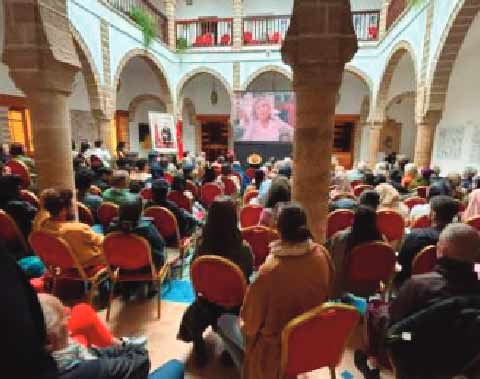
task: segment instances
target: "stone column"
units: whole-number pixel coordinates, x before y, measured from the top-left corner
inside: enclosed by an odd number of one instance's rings
[[[168,45],[171,49],[176,50],[176,26],[175,21],[176,23],[176,0],[166,0],[165,5],[165,15],[167,18],[167,35]]]
[[[10,142],[10,132],[8,124],[8,111],[9,111],[8,107],[6,107],[0,106],[0,145],[7,144],[11,143]]]
[[[296,123],[293,151],[293,198],[305,207],[308,217],[309,227],[317,242],[325,242],[325,237],[333,142],[336,97],[341,84],[345,63],[351,60],[357,49],[357,42],[353,28],[349,0],[331,0],[327,2],[321,2],[314,0],[295,0],[291,24],[282,49],[283,59],[293,69],[293,86],[297,96]]]
[[[353,168],[355,168],[358,164],[360,160],[361,156],[361,151],[362,137],[364,129],[366,126],[365,122],[359,121],[359,122],[356,126],[355,124],[354,141],[353,145],[354,147],[354,151]]]
[[[417,132],[415,146],[414,162],[419,168],[426,167],[430,166],[433,148],[436,127],[441,118],[441,112],[433,112],[427,116],[419,122],[417,124]]]
[[[385,35],[387,30],[386,29],[388,13],[389,6],[390,4],[390,0],[384,0],[382,6],[380,13],[379,28],[379,38],[381,39]]]
[[[232,45],[234,50],[240,50],[242,46],[243,40],[242,34],[243,28],[243,0],[233,0],[233,18],[232,41]]]
[[[369,139],[368,166],[373,170],[377,162],[378,154],[380,150],[380,143],[381,131],[383,127],[383,123],[379,122],[374,122],[369,125]]]
[[[110,153],[114,158],[116,155],[116,147],[117,143],[115,124],[115,120],[113,116],[109,116],[99,112],[94,111],[94,115],[97,122],[99,133],[99,138],[103,141],[103,145]]]
[[[10,70],[9,74],[16,85],[26,94],[28,107],[31,114],[34,148],[39,190],[50,187],[74,188],[71,146],[71,134],[67,104],[68,97],[71,93],[75,75],[80,68],[80,63],[74,47],[69,28],[69,22],[66,16],[66,1],[51,0],[35,1],[4,0],[6,12],[9,16],[6,20],[5,48],[3,58]],[[19,35],[18,30],[30,30]]]

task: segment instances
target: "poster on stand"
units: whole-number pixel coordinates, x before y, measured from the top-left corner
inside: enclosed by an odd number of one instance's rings
[[[161,153],[177,153],[177,134],[173,115],[165,113],[149,112],[149,120],[151,133],[150,133],[152,141],[152,148]]]

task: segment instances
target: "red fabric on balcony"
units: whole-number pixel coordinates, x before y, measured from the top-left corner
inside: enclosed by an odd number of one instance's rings
[[[221,45],[230,45],[231,38],[230,35],[226,34],[224,34],[221,38]]]

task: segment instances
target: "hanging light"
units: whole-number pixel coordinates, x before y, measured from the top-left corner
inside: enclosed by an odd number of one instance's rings
[[[215,87],[215,79],[213,79],[212,82],[212,89],[210,97],[211,104],[213,105],[217,105],[218,101],[218,94]]]

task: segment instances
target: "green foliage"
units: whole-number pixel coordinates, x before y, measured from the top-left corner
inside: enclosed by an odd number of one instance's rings
[[[407,0],[409,6],[420,6],[429,1],[430,0]]]
[[[156,35],[156,27],[154,19],[147,13],[142,9],[138,7],[134,7],[130,12],[129,16],[137,23],[142,31],[143,35],[143,43],[146,50],[151,44]]]
[[[181,52],[185,51],[188,47],[188,43],[186,39],[182,37],[177,39],[176,44],[177,52],[181,53]]]

